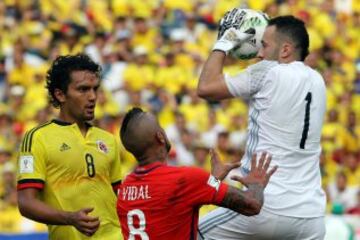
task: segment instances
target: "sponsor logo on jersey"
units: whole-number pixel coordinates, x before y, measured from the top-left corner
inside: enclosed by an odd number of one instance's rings
[[[63,143],[60,148],[60,150],[61,152],[71,149],[70,146],[69,146],[65,143]]]
[[[99,150],[104,153],[108,153],[108,148],[104,142],[100,140],[99,140],[96,142]]]

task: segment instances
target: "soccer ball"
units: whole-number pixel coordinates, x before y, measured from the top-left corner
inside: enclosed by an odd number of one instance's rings
[[[239,9],[244,16],[238,28],[237,29],[244,32],[252,28],[255,30],[255,35],[251,38],[237,47],[231,50],[229,53],[231,56],[237,59],[250,59],[256,57],[258,52],[261,47],[261,42],[264,32],[270,18],[263,12],[250,9]]]

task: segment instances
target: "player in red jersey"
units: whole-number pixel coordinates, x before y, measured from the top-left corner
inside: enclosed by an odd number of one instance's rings
[[[271,160],[270,156],[265,159],[266,153],[262,154],[257,166],[256,161],[256,155],[253,155],[251,172],[245,179],[234,175],[233,179],[242,183],[247,186],[248,190],[244,191],[225,184],[221,182],[232,168],[239,167],[238,163],[223,165],[214,151],[211,158],[212,175],[199,168],[191,167],[176,167],[166,165],[166,159],[170,148],[170,144],[164,131],[160,126],[155,116],[149,113],[144,112],[139,108],[134,108],[125,115],[120,134],[124,147],[135,156],[139,165],[131,174],[126,177],[120,189],[117,206],[117,211],[121,224],[123,234],[125,239],[135,240],[139,239],[144,240],[154,239],[159,240],[197,239],[198,212],[200,207],[205,204],[214,204],[225,207],[248,216],[258,214],[263,204],[263,191],[268,182],[270,177],[275,172],[276,167],[267,172]]]

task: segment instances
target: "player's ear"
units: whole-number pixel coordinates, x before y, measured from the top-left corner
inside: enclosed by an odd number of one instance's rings
[[[164,144],[166,143],[165,137],[163,133],[164,132],[158,131],[156,133],[156,139],[159,143]]]
[[[55,97],[60,103],[64,103],[66,99],[65,100],[65,95],[63,91],[57,88],[54,90],[54,95]]]
[[[286,42],[283,42],[281,47],[280,50],[280,58],[284,59],[289,57],[292,53],[294,50],[294,49],[293,45],[288,42],[284,41]]]

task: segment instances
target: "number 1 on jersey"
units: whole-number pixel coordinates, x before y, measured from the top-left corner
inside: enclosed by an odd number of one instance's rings
[[[302,137],[300,143],[300,147],[301,149],[305,149],[305,146],[306,140],[308,136],[309,127],[310,117],[310,106],[312,99],[312,93],[310,92],[308,92],[305,98],[306,103],[305,114],[304,122],[304,126],[302,134]]]

